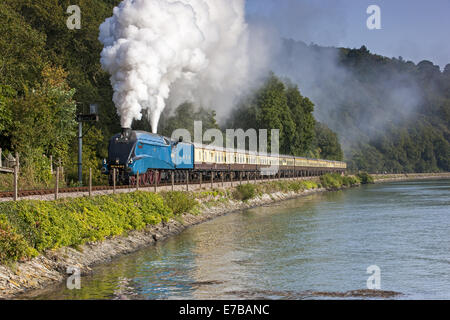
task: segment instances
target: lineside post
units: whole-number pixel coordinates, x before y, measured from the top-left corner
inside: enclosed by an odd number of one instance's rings
[[[233,187],[233,183],[234,173],[232,172],[230,172],[230,175],[231,187]]]
[[[202,189],[202,175],[203,175],[201,171],[200,171],[199,175],[200,189],[201,191]]]
[[[140,181],[139,171],[137,171],[136,182],[136,190],[139,191],[139,179]],[[114,192],[115,190],[115,178],[114,179]],[[115,174],[113,175],[115,176]]]
[[[15,158],[14,173],[14,193],[13,197],[14,201],[17,201],[18,199],[18,184],[19,166],[19,157],[17,151],[15,154]]]
[[[93,196],[92,195],[92,168],[89,168],[89,197]],[[59,172],[59,168],[58,166],[58,170]]]
[[[174,190],[174,172],[172,169],[171,174],[171,188],[173,192]]]
[[[189,171],[186,171],[186,190],[189,191]]]
[[[157,169],[155,172],[155,178],[154,176],[155,181],[154,184],[154,191],[156,194],[158,185],[159,172]]]
[[[113,178],[112,176],[113,180],[113,194],[115,194],[116,190],[116,170],[117,169],[113,168]]]
[[[221,178],[222,184],[222,188],[224,188],[224,174],[225,173],[221,172]]]
[[[61,173],[60,171],[61,175],[61,180],[64,180],[64,168],[61,161],[61,159],[60,157],[58,164],[59,162],[59,166],[61,169]]]
[[[214,181],[214,173],[215,172],[211,171],[211,189],[213,189],[214,185],[213,187]]]
[[[58,200],[59,192],[59,172],[60,168],[58,167],[57,166],[56,173],[55,190],[55,200]]]

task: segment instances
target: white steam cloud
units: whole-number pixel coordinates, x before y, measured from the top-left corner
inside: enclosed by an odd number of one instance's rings
[[[249,33],[245,18],[245,0],[124,0],[118,7],[114,8],[114,14],[101,25],[99,39],[105,45],[101,55],[101,63],[104,70],[110,73],[114,93],[113,100],[120,116],[122,127],[130,128],[134,119],[141,120],[143,109],[147,109],[152,130],[156,133],[160,116],[167,104],[174,105],[188,101],[220,111],[229,109],[251,84],[250,73],[255,79],[257,72],[250,70],[249,57]]]

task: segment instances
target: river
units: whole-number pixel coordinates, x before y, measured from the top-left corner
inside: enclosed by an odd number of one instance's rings
[[[450,299],[450,180],[387,183],[313,195],[231,214],[191,228],[178,235],[154,246],[115,260],[111,264],[95,267],[93,275],[81,278],[81,290],[68,290],[65,283],[30,296],[35,299],[252,299],[256,298],[283,299],[323,298],[308,294],[309,291],[342,292],[367,288],[368,266],[379,267],[381,289],[403,293],[397,299]]]

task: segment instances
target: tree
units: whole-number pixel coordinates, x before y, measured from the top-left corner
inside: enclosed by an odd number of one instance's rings
[[[316,148],[317,152],[319,158],[331,160],[335,160],[342,161],[343,159],[343,152],[337,136],[334,132],[325,125],[319,122],[317,122],[315,126],[315,139],[314,144]]]
[[[292,137],[288,153],[299,156],[304,155],[312,148],[315,132],[314,133],[315,120],[313,115],[314,105],[308,98],[302,96],[297,86],[291,86],[288,87],[286,94],[288,106],[291,111],[293,120],[295,124],[296,129]]]
[[[9,136],[9,132],[12,121],[12,102],[16,96],[16,92],[9,86],[0,85],[0,133],[1,137],[0,144],[4,147],[10,146]]]
[[[8,5],[4,3],[0,3],[0,33],[2,36],[0,38],[0,84],[7,85],[15,91],[22,92],[25,87],[29,87],[40,80],[41,72],[43,65],[47,61],[45,51],[45,43],[46,39],[45,35],[32,28],[26,20],[17,12]]]
[[[201,107],[196,110],[196,107],[191,103],[186,102],[182,104],[174,110],[173,115],[166,116],[170,113],[170,110],[166,110],[162,116],[160,122],[160,130],[161,134],[170,138],[173,132],[178,129],[186,129],[190,132],[192,140],[194,138],[194,121],[202,121],[203,133],[209,129],[220,129],[216,121],[216,115],[215,111],[205,109]]]
[[[76,105],[73,97],[75,90],[69,87],[66,80],[67,73],[62,68],[58,67],[46,66],[42,72],[42,76],[43,82],[32,89],[26,89],[24,95],[15,99],[14,104],[11,133],[11,143],[13,148],[25,156],[33,150],[39,149],[39,151],[48,155],[52,155],[57,159],[67,160],[68,156],[69,146],[76,133],[76,124],[75,119]]]

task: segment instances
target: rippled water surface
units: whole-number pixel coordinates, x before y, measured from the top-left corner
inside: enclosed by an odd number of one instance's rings
[[[336,192],[314,195],[228,215],[189,229],[182,233],[155,246],[116,260],[110,264],[95,268],[94,274],[81,280],[82,290],[68,290],[64,283],[32,297],[39,299],[245,299],[250,298],[291,299],[314,298],[304,292],[311,291],[342,292],[366,288],[367,266],[376,265],[381,269],[381,289],[402,292],[401,299],[421,298],[450,299],[450,180],[435,181],[403,182],[375,185]]]

